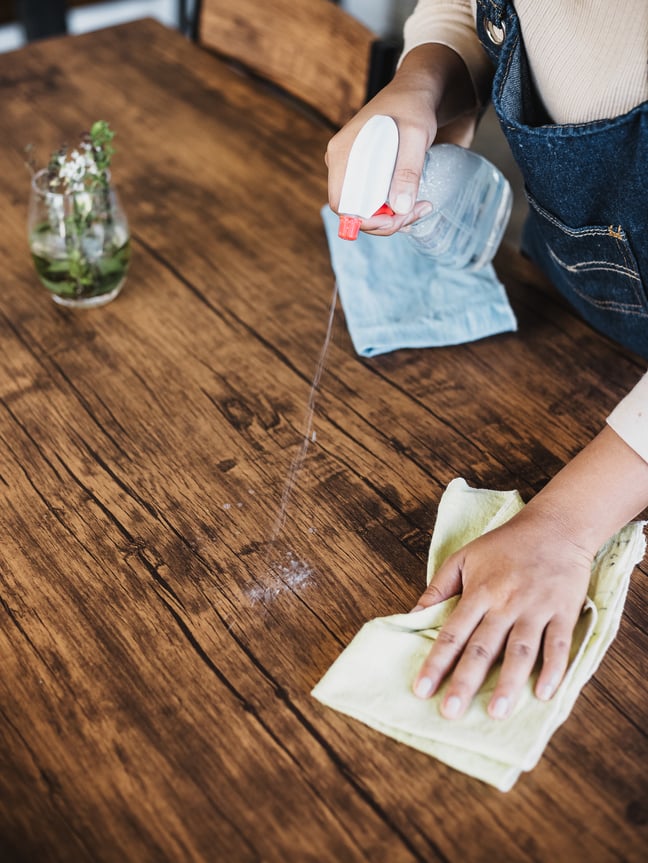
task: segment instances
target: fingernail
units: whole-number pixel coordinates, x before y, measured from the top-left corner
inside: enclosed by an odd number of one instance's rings
[[[418,218],[422,218],[431,213],[434,208],[432,204],[428,202],[424,202],[426,203],[421,204],[418,210],[417,209],[417,214]]]
[[[509,699],[506,697],[499,697],[492,706],[489,711],[491,717],[497,719],[502,719],[507,716],[509,707]]]
[[[442,713],[444,717],[451,719],[457,718],[460,712],[462,704],[461,699],[457,696],[450,696],[444,703],[442,707]]]
[[[422,610],[426,607],[420,604],[417,604],[416,606],[411,609],[409,613],[414,613],[418,611]]]
[[[425,698],[429,697],[432,693],[433,687],[433,683],[431,679],[426,677],[422,677],[424,678],[419,679],[415,685],[414,690],[415,694],[420,698]]]
[[[401,193],[397,195],[395,202],[392,205],[395,212],[399,214],[405,214],[409,213],[413,205],[412,195],[408,193]]]
[[[558,679],[554,674],[545,685],[544,683],[537,691],[536,694],[540,700],[547,701],[551,699],[557,687]]]

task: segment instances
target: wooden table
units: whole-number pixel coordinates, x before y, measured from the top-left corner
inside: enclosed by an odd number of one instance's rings
[[[309,392],[325,332],[333,281],[319,210],[327,195],[323,155],[330,132],[314,118],[149,20],[89,35],[44,42],[0,58],[0,250],[3,262],[0,301],[0,487],[2,491],[0,569],[0,858],[4,861],[318,861],[592,861],[646,860],[646,566],[636,572],[618,639],[537,766],[506,796],[319,705],[309,691],[366,619],[409,608],[423,587],[427,547],[441,491],[457,475],[480,487],[519,488],[527,499],[596,432],[609,410],[642,373],[643,363],[594,334],[546,290],[506,278],[520,331],[457,348],[398,352],[367,361],[355,356],[339,308],[317,397],[311,441],[288,501],[283,531],[271,542],[290,467],[303,445]],[[43,159],[100,116],[117,130],[114,176],[133,229],[134,259],[122,296],[102,309],[77,313],[56,307],[36,280],[24,235],[29,178],[23,167],[23,147],[31,142]]]

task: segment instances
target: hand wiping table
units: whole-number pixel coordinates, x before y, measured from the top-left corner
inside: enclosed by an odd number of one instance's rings
[[[412,683],[431,643],[457,602],[456,597],[418,612],[378,618],[365,625],[311,693],[319,701],[356,719],[461,771],[489,783],[503,791],[510,790],[522,772],[531,770],[538,762],[554,731],[566,720],[584,684],[594,674],[616,634],[623,609],[632,570],[642,557],[646,546],[642,522],[632,522],[616,534],[599,551],[593,563],[587,599],[573,637],[569,668],[552,701],[539,701],[533,694],[533,677],[527,683],[510,718],[496,721],[485,712],[500,668],[494,667],[467,712],[458,720],[443,719],[438,710],[444,687],[430,700],[419,700],[412,692]],[[524,506],[517,491],[503,492],[470,488],[461,478],[450,483],[441,500],[431,543],[428,565],[428,582],[442,560],[476,537],[506,522]]]

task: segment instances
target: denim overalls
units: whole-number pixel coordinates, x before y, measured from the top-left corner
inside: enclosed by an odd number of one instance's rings
[[[592,326],[648,359],[648,101],[616,118],[580,124],[556,125],[547,117],[531,79],[517,16],[510,0],[477,0],[477,33],[496,68],[491,97],[501,125],[524,178],[530,211],[523,233],[522,249],[541,267],[559,291]]]

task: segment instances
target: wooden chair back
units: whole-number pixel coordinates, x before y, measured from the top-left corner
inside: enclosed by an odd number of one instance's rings
[[[236,61],[256,74],[280,87],[317,111],[337,127],[342,125],[365,103],[372,76],[372,53],[378,40],[372,31],[330,0],[202,0],[198,13],[196,35],[198,43],[204,47]]]

